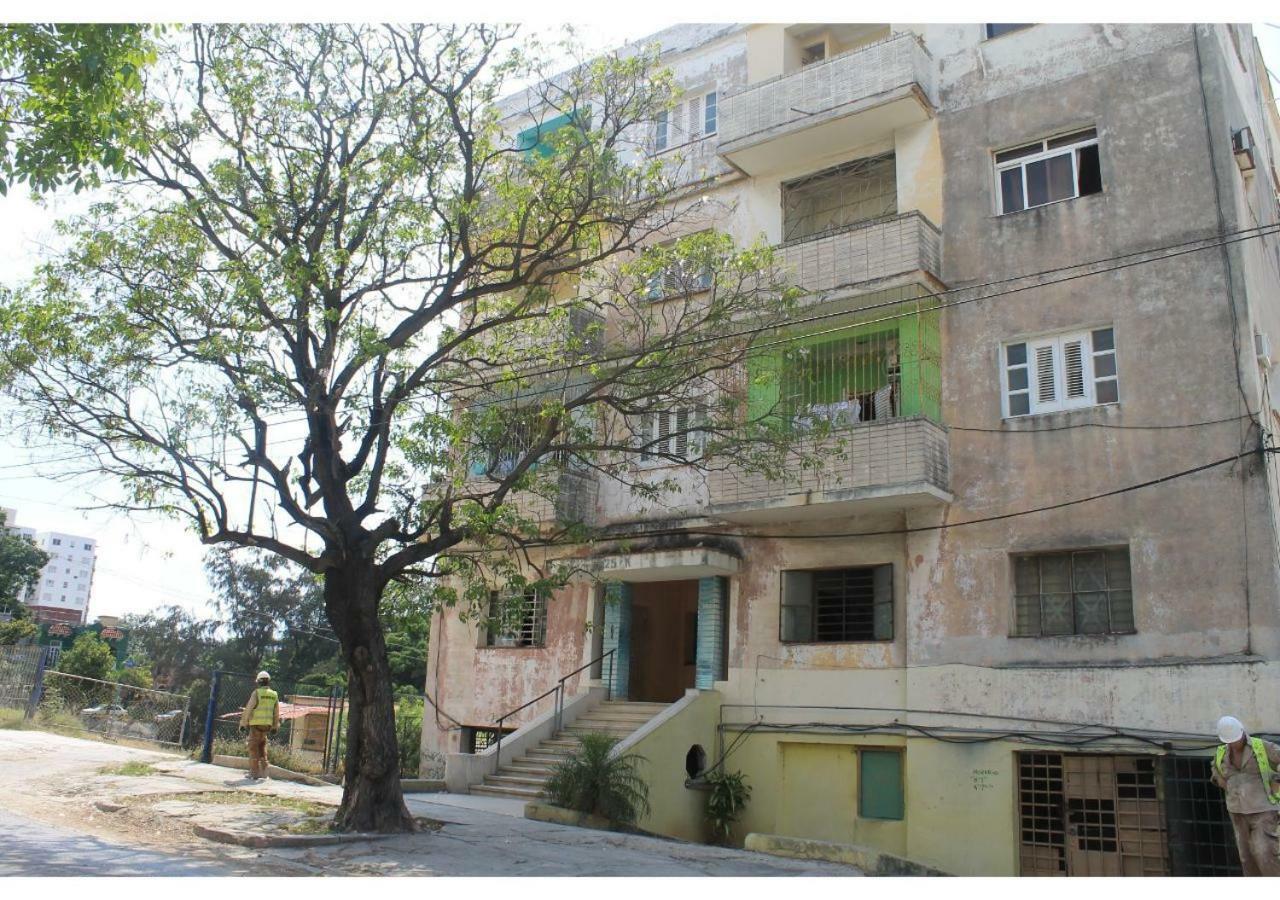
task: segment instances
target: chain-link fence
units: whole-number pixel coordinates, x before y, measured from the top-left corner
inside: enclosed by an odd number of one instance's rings
[[[49,728],[88,732],[115,738],[127,738],[180,746],[190,725],[187,695],[143,688],[54,671],[46,669],[34,714],[35,724]]]
[[[0,708],[20,710],[25,710],[31,701],[32,693],[40,673],[41,658],[45,651],[44,647],[24,645],[0,647]]]
[[[335,772],[337,736],[345,722],[345,704],[339,688],[327,690],[313,686],[273,681],[271,687],[278,694],[280,709],[280,728],[268,738],[267,752],[270,763],[292,771],[319,774]],[[248,757],[247,737],[240,731],[241,714],[257,685],[253,675],[219,671],[215,675],[210,707],[206,713],[205,732],[210,758],[218,755]]]

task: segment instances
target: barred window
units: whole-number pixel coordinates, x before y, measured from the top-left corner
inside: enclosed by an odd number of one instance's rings
[[[857,160],[784,184],[782,190],[784,242],[803,240],[862,222],[897,214],[896,167],[893,152],[884,155]]]
[[[486,632],[486,646],[499,647],[541,647],[545,645],[547,621],[547,598],[545,593],[530,589],[525,591],[518,603],[494,590],[490,593],[489,626]]]
[[[1045,636],[1083,634],[1125,634],[1135,632],[1128,548],[1084,550],[1014,556],[1015,583],[1014,636]]]
[[[855,642],[893,640],[893,613],[892,564],[867,567],[805,571],[786,571],[782,573],[782,592],[780,635],[783,642]]]
[[[899,336],[896,330],[838,338],[804,346],[798,351],[796,361],[783,372],[782,383],[784,412],[797,427],[804,429],[825,421],[834,426],[851,425],[859,422],[889,419],[900,415],[900,359]]]

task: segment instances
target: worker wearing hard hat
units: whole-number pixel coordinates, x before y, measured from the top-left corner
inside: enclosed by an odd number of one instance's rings
[[[1222,743],[1217,749],[1213,763],[1212,781],[1224,790],[1227,808],[1233,825],[1244,876],[1280,876],[1280,840],[1277,836],[1280,816],[1280,746],[1246,734],[1243,724],[1235,717],[1225,716],[1217,722],[1217,734]]]
[[[267,734],[274,734],[279,730],[280,722],[278,695],[270,686],[270,673],[261,670],[256,677],[257,685],[247,701],[240,719],[240,729],[248,729],[248,746],[250,762],[249,778],[259,779],[267,777],[268,763],[266,753]]]

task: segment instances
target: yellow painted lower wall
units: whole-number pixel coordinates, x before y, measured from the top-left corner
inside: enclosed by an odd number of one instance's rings
[[[705,812],[706,792],[686,787],[686,758],[691,746],[702,746],[709,763],[716,753],[716,729],[722,697],[715,691],[701,691],[692,696],[691,701],[677,710],[674,716],[650,733],[641,737],[629,750],[645,758],[640,770],[649,785],[649,797],[652,813],[638,823],[640,828],[655,833],[697,842],[706,840]]]

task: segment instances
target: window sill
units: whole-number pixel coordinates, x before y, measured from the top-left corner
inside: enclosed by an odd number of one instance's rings
[[[874,644],[894,644],[895,638],[837,641],[802,641],[786,640],[780,638],[778,642],[787,647],[797,647],[816,646],[823,647]]]
[[[1028,635],[1009,634],[1008,638],[1016,640],[1042,640],[1065,639],[1089,639],[1093,640],[1126,637],[1137,635],[1137,630],[1123,632],[1084,633]]]
[[[716,137],[717,132],[710,132],[699,137],[666,147],[660,150],[655,150],[651,152],[650,156],[655,158],[665,156],[683,148],[702,143],[707,140]]]
[[[526,651],[545,650],[547,646],[543,645],[503,646],[491,645],[483,645],[476,648],[479,650],[494,651]]]
[[[1007,212],[995,212],[990,218],[994,220],[1014,220],[1027,214],[1059,206],[1063,204],[1090,200],[1092,198],[1105,196],[1105,189],[1091,194],[1079,195],[1024,208],[1019,210]]]
[[[1104,420],[1112,418],[1121,407],[1121,401],[1106,403],[1096,403],[1088,406],[1003,417],[1000,422],[1010,431],[1034,431],[1050,429],[1029,426],[1037,424],[1043,425],[1047,420],[1059,427],[1068,427],[1091,424],[1104,425],[1109,423]],[[1019,423],[1028,423],[1028,427],[1019,427]]]

